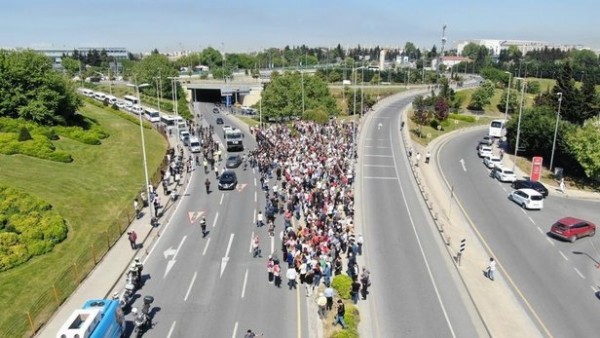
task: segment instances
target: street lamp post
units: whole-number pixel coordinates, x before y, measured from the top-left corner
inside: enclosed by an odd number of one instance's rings
[[[150,189],[148,172],[147,167],[147,159],[145,145],[143,126],[142,116],[141,112],[138,116],[139,116],[139,121],[141,138],[143,157],[144,172],[145,176],[145,181],[147,197],[149,208],[152,213],[152,208],[150,198],[151,197],[150,193],[151,193]],[[141,102],[139,88],[146,87],[150,85],[146,83],[138,85],[136,81],[136,84],[129,84],[127,85],[136,89],[138,103],[141,107]]]
[[[517,131],[517,135],[516,139],[514,155],[513,164],[513,173],[515,170],[516,163],[519,145],[520,135],[520,131],[521,119],[524,101],[524,94],[526,83],[526,79],[519,77],[514,78],[520,80],[522,84],[521,91],[521,99],[519,113]]]
[[[176,118],[178,115],[178,108],[177,91],[177,87],[176,82],[178,78],[179,77],[167,77],[171,80],[172,90],[172,96],[174,111]],[[177,119],[175,125],[176,129],[176,144],[179,145],[179,123]]]
[[[508,122],[508,117],[509,99],[510,95],[509,97],[511,87],[511,83],[512,73],[510,72],[504,72],[508,74],[509,74],[509,79],[508,83],[506,101],[504,118],[506,124],[507,120]]]
[[[561,91],[557,93],[558,97],[558,108],[556,120],[555,130],[554,134],[552,150],[550,164],[549,169],[552,173],[553,166],[553,162],[554,158],[557,135],[560,117],[560,113],[562,98],[563,95]]]

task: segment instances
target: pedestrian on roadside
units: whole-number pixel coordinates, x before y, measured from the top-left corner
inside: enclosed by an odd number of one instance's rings
[[[362,249],[364,241],[362,234],[359,234],[356,241],[357,245],[357,251],[358,255],[362,255]]]
[[[314,272],[311,268],[306,274],[304,278],[304,282],[306,293],[306,297],[308,297],[312,296],[313,287],[314,277]]]
[[[292,288],[296,289],[296,281],[297,273],[295,269],[296,268],[291,267],[287,269],[286,276],[288,280],[288,285],[290,291]]]
[[[323,292],[327,302],[326,306],[326,310],[332,310],[333,304],[334,291],[332,287],[331,286],[327,286]]]
[[[135,231],[134,230],[130,230],[132,231],[127,232],[129,241],[132,249],[134,250],[137,249],[137,242],[136,244],[137,239],[137,235]]]
[[[324,319],[326,315],[326,310],[327,300],[323,293],[319,293],[318,297],[316,301],[316,302],[318,306],[318,314],[320,319]]]
[[[206,193],[209,194],[210,192],[210,182],[208,178],[207,177],[205,181]]]
[[[420,152],[417,152],[415,159],[415,166],[419,167],[417,166],[419,166],[419,161],[420,163],[421,156]]]
[[[281,269],[279,264],[277,260],[275,263],[274,261],[273,271],[274,279],[274,283],[277,288],[280,288],[281,286]]]
[[[361,275],[360,279],[361,287],[361,291],[360,289],[362,299],[366,301],[368,293],[368,288],[371,284],[370,279],[370,272],[364,266]]]
[[[425,159],[425,163],[428,164],[429,164],[431,155],[430,151],[427,151]]]
[[[360,288],[361,290],[361,285],[358,281],[358,279],[355,275],[355,277],[353,277],[351,287],[351,297],[354,304],[357,304],[359,298]]]
[[[258,258],[262,257],[261,255],[260,242],[258,234],[254,236],[253,241],[252,248],[253,246],[253,258],[260,257]]]
[[[219,178],[218,167],[215,166],[214,169],[214,171],[216,179],[217,179]]]
[[[136,198],[135,200],[134,198],[133,207],[134,205],[135,217],[137,219],[139,219],[140,214],[139,203]]]
[[[345,307],[342,300],[340,299],[336,302],[338,303],[337,308],[337,313],[334,321],[331,325],[335,326],[339,323],[342,327],[344,329],[346,328],[346,324],[344,319],[345,313]]]
[[[494,259],[495,258],[490,258],[489,264],[487,268],[487,276],[490,280],[494,281],[494,273],[496,269],[496,263]]]
[[[559,185],[559,191],[564,194],[565,192],[565,185],[564,178],[561,178]]]
[[[271,255],[269,255],[267,265],[268,281],[271,285],[274,281],[274,263],[273,259]]]
[[[200,222],[203,238],[206,237],[207,233],[206,228],[206,218],[203,216]]]
[[[257,227],[262,227],[264,224],[264,217],[261,210],[260,212],[259,210],[257,217],[257,221],[256,223]]]

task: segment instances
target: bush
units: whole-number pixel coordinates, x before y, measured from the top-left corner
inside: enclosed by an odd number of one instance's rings
[[[341,330],[334,332],[331,336],[331,338],[359,338],[358,330],[358,326],[360,319],[358,308],[354,305],[349,302],[345,302],[346,311],[345,314],[344,319],[346,323],[347,327],[345,330]]]
[[[42,159],[50,160],[60,162],[69,163],[73,161],[71,155],[63,151],[56,150],[53,144],[43,135],[34,135],[32,140],[19,142],[16,134],[9,133],[0,134],[0,153],[7,155],[21,154]]]
[[[33,139],[27,128],[23,126],[24,127],[21,127],[18,138],[18,141],[21,142]]]
[[[0,215],[4,215],[0,220],[0,271],[5,271],[26,262],[31,258],[51,251],[55,245],[66,239],[68,229],[65,221],[57,212],[53,210],[51,205],[33,196],[5,186],[0,186]]]
[[[431,128],[436,129],[437,129],[438,125],[440,125],[439,121],[434,119],[434,120],[431,121],[429,125],[430,125]]]
[[[466,122],[473,123],[476,121],[476,117],[475,116],[474,116],[454,113],[450,114],[448,118],[450,119],[462,121]]]
[[[345,299],[351,299],[350,290],[351,292],[352,278],[346,275],[339,275],[334,277],[332,282],[332,286],[337,292],[340,298]]]

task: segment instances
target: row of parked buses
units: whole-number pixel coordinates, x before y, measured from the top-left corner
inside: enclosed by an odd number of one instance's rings
[[[141,114],[144,118],[153,123],[158,123],[162,121],[160,112],[153,108],[141,106],[137,97],[130,95],[126,95],[121,99],[114,96],[84,88],[81,89],[81,93],[86,96],[101,101],[107,101],[109,105],[116,105],[120,109],[126,110],[135,114],[136,116]]]

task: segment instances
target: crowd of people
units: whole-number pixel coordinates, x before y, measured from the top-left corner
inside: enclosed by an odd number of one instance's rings
[[[258,145],[255,151],[251,152],[250,164],[257,169],[266,198],[264,217],[269,228],[274,228],[276,218],[282,216],[284,228],[278,231],[282,243],[281,250],[268,257],[267,267],[268,281],[281,288],[282,277],[286,277],[289,290],[296,288],[298,282],[304,289],[307,297],[313,295],[323,283],[324,289],[317,299],[320,312],[333,309],[333,293],[331,285],[333,277],[345,273],[352,278],[352,299],[356,303],[361,295],[366,300],[370,284],[369,271],[364,267],[360,270],[356,258],[362,254],[363,237],[354,230],[354,196],[353,192],[354,164],[356,154],[354,125],[350,123],[338,123],[334,121],[324,125],[306,121],[297,121],[289,125],[272,125],[266,128],[254,128],[250,131],[255,135]],[[262,226],[264,214],[260,213],[256,226]],[[335,320],[345,327],[342,313],[341,320]]]

